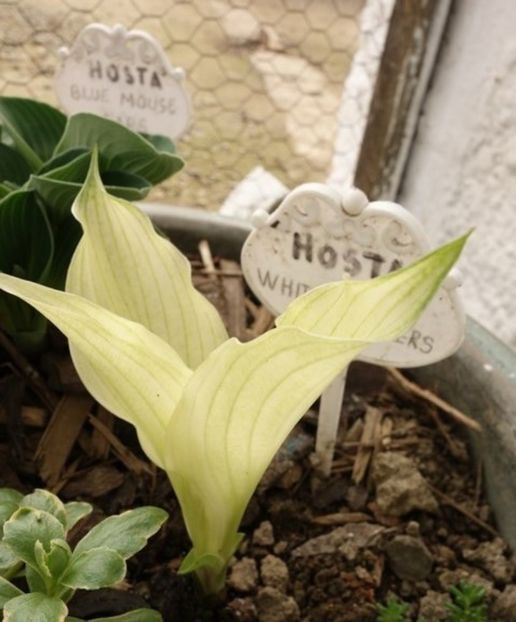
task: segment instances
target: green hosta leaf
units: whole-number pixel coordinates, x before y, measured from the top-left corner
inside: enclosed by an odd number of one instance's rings
[[[127,613],[108,617],[96,618],[89,621],[91,622],[162,622],[162,615],[156,611],[149,609],[139,609]],[[66,622],[85,622],[77,618],[68,617]]]
[[[103,183],[110,194],[129,201],[136,201],[145,198],[152,186],[146,179],[140,176],[122,171],[106,171],[101,173]]]
[[[84,187],[74,204],[73,212],[83,226],[84,234],[71,262],[67,280],[66,289],[90,299],[122,316],[140,323],[172,345],[189,367],[194,368],[216,347],[228,337],[217,310],[192,286],[190,264],[174,246],[155,232],[149,219],[135,207],[106,193],[100,180],[93,159],[91,169]]]
[[[48,210],[50,218],[54,224],[60,222],[69,215],[72,204],[81,189],[87,173],[92,154],[88,151],[79,155],[74,159],[64,164],[60,168],[55,168],[44,174],[31,175],[29,188],[34,189],[44,200]],[[131,200],[142,200],[147,194],[152,185],[146,179],[134,174],[116,171],[112,172],[108,171],[102,175],[110,193]]]
[[[70,148],[80,146],[92,149],[97,146],[101,155],[101,170],[121,170],[141,176],[153,184],[157,184],[182,168],[183,162],[179,157],[166,150],[158,150],[148,140],[115,122],[89,113],[79,113],[69,118],[62,138],[56,148],[55,155],[65,151]]]
[[[166,467],[179,499],[194,547],[188,563],[195,564],[195,558],[210,562],[210,576],[214,575],[213,558],[219,556],[221,581],[224,569],[238,542],[237,529],[246,505],[265,469],[293,426],[334,377],[369,343],[392,339],[406,331],[416,319],[459,255],[466,239],[462,238],[442,248],[414,264],[387,277],[359,283],[348,281],[316,289],[294,302],[278,320],[280,327],[249,343],[243,344],[231,339],[211,354],[190,379],[167,429],[168,451]],[[348,323],[339,321],[342,316],[349,319]],[[325,296],[329,290],[332,295],[330,301]],[[217,581],[213,589],[221,588]]]
[[[8,181],[20,186],[24,184],[31,174],[31,170],[24,158],[22,158],[16,150],[4,144],[0,144],[0,182]]]
[[[40,206],[33,192],[20,190],[12,193],[0,201],[0,270],[35,281],[43,280],[49,273],[54,251],[53,235],[44,211]],[[22,301],[3,293],[0,297],[0,324],[15,340],[20,347],[28,352],[39,345],[45,336],[47,322],[43,317]]]
[[[89,531],[77,545],[74,553],[78,553],[101,547],[106,547],[119,553],[123,558],[127,559],[143,548],[146,544],[148,539],[157,532],[168,516],[164,510],[154,507],[142,507],[124,512],[120,515],[108,517]]]
[[[28,508],[19,508],[4,525],[4,535],[3,540],[21,560],[34,568],[38,567],[35,551],[35,544],[38,540],[42,545],[45,551],[50,551],[52,541],[57,539],[64,540],[65,534],[63,525],[53,516],[44,511]]]
[[[52,170],[60,168],[74,160],[83,154],[90,153],[90,150],[84,147],[73,147],[57,155],[52,157],[44,163],[44,164],[37,172],[38,175],[43,175],[52,171]]]
[[[46,104],[27,99],[12,97],[0,97],[0,121],[3,127],[12,140],[17,150],[33,171],[37,171],[45,161],[50,158],[55,147],[62,135],[66,124],[66,117],[56,109]]]
[[[65,504],[66,522],[66,531],[68,532],[83,518],[87,516],[92,512],[93,508],[90,503],[82,502],[69,502]]]
[[[0,538],[3,533],[3,525],[19,507],[23,495],[19,492],[15,490],[7,488],[0,488]]]
[[[20,503],[20,506],[44,511],[52,515],[66,528],[66,513],[64,505],[57,496],[44,489],[36,489],[34,492],[24,496]]]
[[[10,194],[13,190],[8,183],[0,183],[0,200],[1,200]]]
[[[8,601],[19,596],[23,594],[21,590],[5,579],[0,576],[0,609],[2,609]]]
[[[91,590],[113,585],[120,581],[124,578],[126,571],[126,566],[123,557],[114,550],[106,548],[94,548],[92,549],[78,553],[75,551],[66,570],[60,578],[60,583],[73,589],[86,589]]]
[[[182,389],[192,372],[186,366],[174,350],[164,341],[140,325],[120,317],[87,300],[68,293],[60,292],[0,273],[0,289],[16,295],[29,302],[52,321],[73,342],[74,356],[80,356],[81,378],[94,397],[109,410],[136,426],[141,443],[148,456],[158,465],[163,465],[165,427],[180,397]]]
[[[63,601],[57,598],[50,597],[40,593],[31,593],[22,595],[8,601],[4,607],[4,622],[64,622],[68,613],[68,609]]]
[[[54,226],[54,249],[53,260],[50,267],[43,280],[43,284],[63,290],[65,284],[67,271],[73,254],[82,234],[81,226],[70,213],[69,215],[58,224]]]
[[[34,193],[30,191],[20,190],[11,194],[0,201],[0,270],[37,281],[43,278],[48,270],[53,256],[53,237],[48,220],[44,211],[40,206]]]

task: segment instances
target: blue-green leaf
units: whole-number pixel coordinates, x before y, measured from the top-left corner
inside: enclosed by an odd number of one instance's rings
[[[77,545],[74,554],[100,547],[107,547],[119,553],[123,558],[127,559],[143,548],[146,544],[148,539],[157,532],[168,516],[167,512],[157,507],[141,507],[124,512],[119,515],[109,517],[91,529]]]
[[[142,136],[115,122],[89,113],[79,113],[69,118],[63,135],[55,151],[55,155],[74,147],[98,148],[100,156],[100,170],[123,171],[137,175],[146,179],[153,184],[157,184],[178,171],[183,167],[183,161],[168,150],[159,150]]]
[[[59,582],[63,585],[75,589],[86,589],[91,590],[114,585],[124,578],[126,571],[126,565],[123,557],[114,550],[103,547],[104,548],[95,548],[82,552],[78,553],[74,551],[68,566],[60,578]]]
[[[4,607],[4,622],[64,622],[68,612],[68,609],[62,600],[39,593],[32,593],[18,596],[8,601]]]
[[[45,161],[50,158],[65,128],[66,118],[60,111],[46,104],[28,99],[13,97],[0,97],[0,118],[3,128],[10,137],[18,151],[33,171],[37,171]]]
[[[23,594],[21,590],[0,575],[0,610],[5,606],[5,603],[14,598]]]
[[[93,508],[90,503],[84,502],[76,502],[72,501],[65,504],[66,522],[66,532],[70,531],[81,519],[88,515],[92,512]]]
[[[64,540],[65,536],[64,527],[60,521],[49,513],[39,510],[28,508],[19,508],[4,525],[4,536],[3,540],[21,560],[34,568],[38,568],[35,550],[35,542],[40,541],[45,551],[50,551],[52,541],[57,539]]]

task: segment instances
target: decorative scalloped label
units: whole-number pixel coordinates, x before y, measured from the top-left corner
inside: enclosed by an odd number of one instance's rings
[[[364,195],[364,205],[357,210],[356,205],[347,210],[346,200],[323,184],[304,184],[290,193],[276,210],[262,220],[248,238],[242,251],[241,261],[244,274],[249,286],[265,306],[275,315],[282,313],[291,300],[318,285],[343,278],[366,279],[382,275],[408,264],[430,250],[430,244],[419,222],[401,206],[390,202],[373,202],[368,204]],[[461,344],[464,331],[464,316],[461,304],[456,292],[457,282],[450,276],[413,328],[396,341],[374,345],[366,350],[359,358],[377,364],[401,367],[414,367],[429,364],[452,354]]]
[[[158,41],[145,32],[136,30],[128,31],[122,26],[118,25],[113,28],[95,23],[87,26],[81,31],[70,49],[60,48],[61,64],[56,74],[55,83],[56,92],[61,105],[67,113],[89,112],[113,119],[135,131],[153,134],[162,134],[174,139],[179,138],[187,129],[191,116],[191,106],[189,97],[183,86],[184,71],[171,65]]]

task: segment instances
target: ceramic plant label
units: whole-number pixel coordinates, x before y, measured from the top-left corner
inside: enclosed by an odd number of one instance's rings
[[[264,305],[275,315],[281,314],[292,299],[321,284],[346,278],[371,279],[406,265],[429,251],[430,244],[419,222],[402,207],[394,203],[381,201],[369,203],[361,191],[354,189],[342,196],[323,184],[304,184],[290,193],[273,213],[257,212],[254,218],[255,229],[249,236],[242,250],[241,263],[247,283]],[[357,358],[384,366],[413,367],[429,364],[450,355],[461,345],[464,329],[464,314],[456,292],[458,278],[450,276],[413,328],[396,341],[372,345]],[[322,473],[329,474],[345,385],[345,376],[331,383],[321,399],[316,447]]]
[[[153,134],[162,134],[174,139],[180,137],[188,127],[191,115],[190,99],[183,86],[184,71],[171,65],[158,41],[145,32],[136,30],[128,31],[122,26],[118,25],[113,28],[94,23],[87,26],[81,31],[70,49],[60,48],[61,63],[55,78],[56,92],[60,103],[67,113],[90,112],[113,119],[135,131]]]
[[[368,203],[364,194],[354,189],[343,197],[322,184],[304,184],[291,192],[272,214],[257,213],[254,219],[255,229],[248,238],[242,251],[242,268],[246,279],[254,293],[274,315],[281,314],[292,299],[320,284],[345,278],[367,279],[382,275],[406,265],[430,250],[430,244],[419,222],[405,209],[394,203],[381,201]],[[457,281],[451,276],[412,330],[395,342],[370,347],[358,358],[378,364],[400,367],[414,367],[428,364],[444,358],[454,352],[463,340],[464,316],[456,291]]]

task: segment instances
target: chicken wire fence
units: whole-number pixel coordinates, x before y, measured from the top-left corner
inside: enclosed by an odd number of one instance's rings
[[[231,190],[256,166],[262,166],[289,188],[307,181],[332,181],[336,184],[352,181],[353,161],[367,117],[369,99],[393,0],[149,0],[0,0],[0,95],[33,97],[57,106],[53,85],[60,46],[70,46],[83,27],[94,22],[147,31],[160,42],[172,64],[186,70],[186,87],[192,99],[193,117],[189,130],[178,142],[178,151],[188,164],[178,176],[154,190],[151,198],[181,205],[218,209]]]

